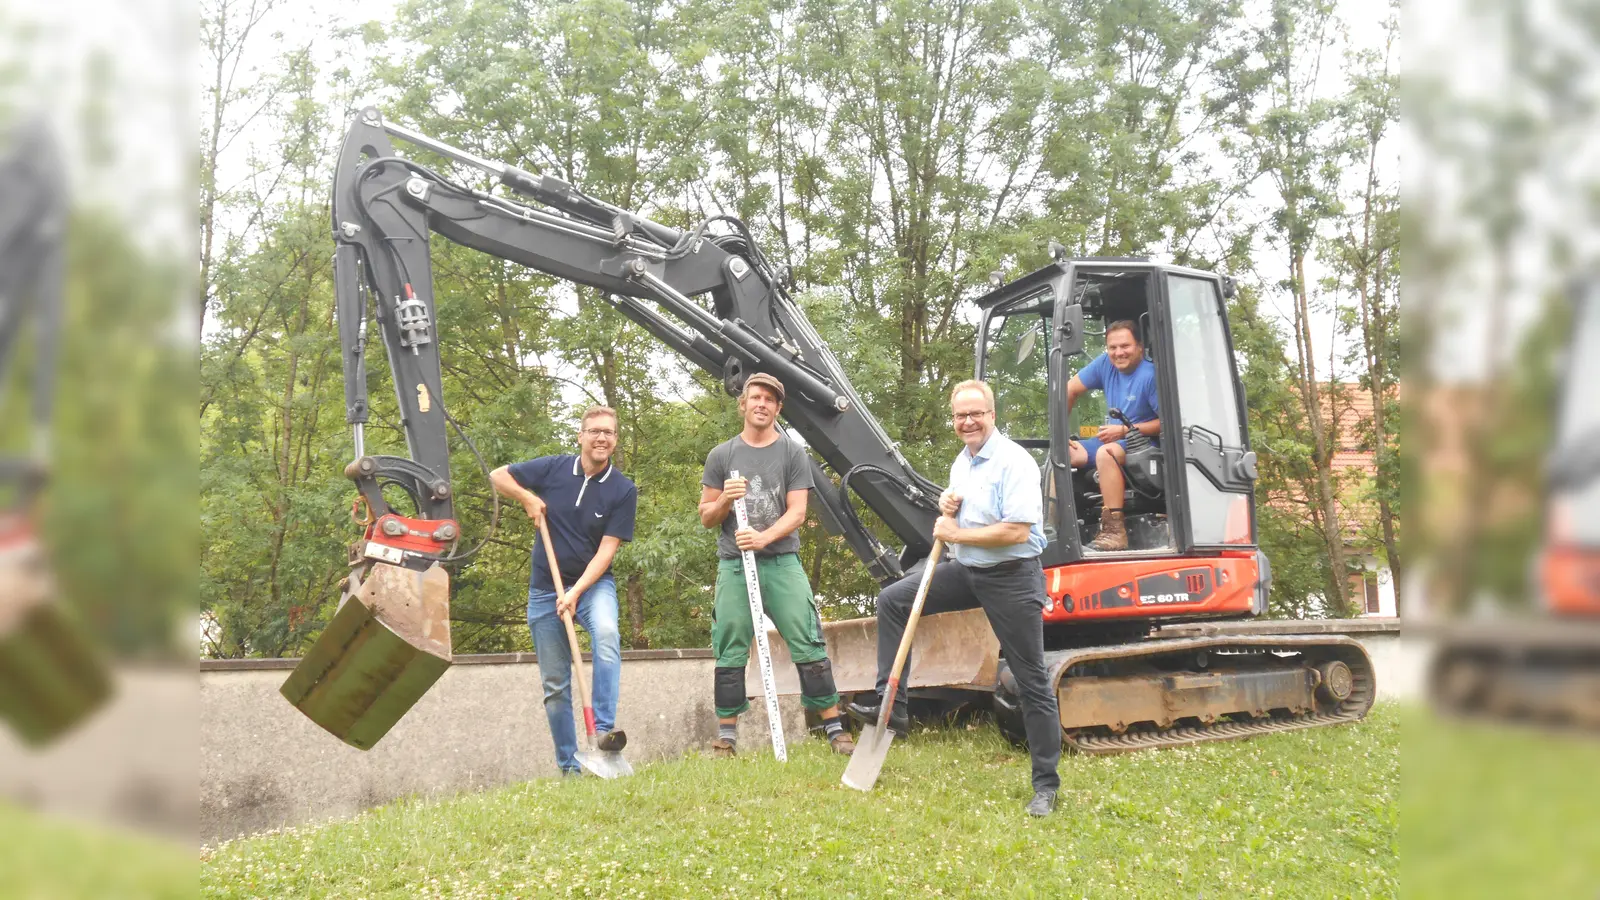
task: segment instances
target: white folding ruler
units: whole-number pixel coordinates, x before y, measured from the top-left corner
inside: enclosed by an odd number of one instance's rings
[[[766,703],[769,726],[775,755],[779,762],[787,762],[786,746],[778,703],[778,698],[766,630],[763,618],[763,604],[760,591],[755,557],[753,551],[740,551],[747,589],[759,666]],[[737,529],[748,529],[749,523],[745,500],[741,498],[734,501]],[[739,473],[732,470],[731,476],[738,479]]]

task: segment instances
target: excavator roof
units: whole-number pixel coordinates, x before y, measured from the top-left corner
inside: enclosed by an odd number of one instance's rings
[[[1085,265],[1134,264],[1141,268],[1151,266],[1151,260],[1147,257],[1123,256],[1091,256],[1072,258],[1062,258],[1014,280],[1000,285],[975,299],[975,303],[981,309],[986,309],[1035,292],[1061,273],[1068,264]]]

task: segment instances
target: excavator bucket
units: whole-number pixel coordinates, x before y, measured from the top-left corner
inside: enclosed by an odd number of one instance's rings
[[[925,616],[921,619],[913,642],[911,670],[907,687],[943,687],[993,691],[998,674],[999,644],[981,608]],[[845,694],[875,690],[877,678],[877,620],[870,617],[822,624],[837,691]],[[774,631],[768,630],[777,691],[781,695],[800,694],[799,678],[786,645]],[[762,691],[759,672],[753,664],[747,668],[746,695],[758,698]]]
[[[55,587],[44,552],[31,535],[14,531],[10,541],[0,540],[0,714],[27,745],[39,747],[60,736],[84,720],[110,697],[111,681],[108,670],[80,625],[55,599]]]
[[[375,561],[363,582],[351,588],[331,621],[279,691],[314,722],[352,746],[364,750],[372,748],[425,693],[451,664],[448,573],[436,563],[422,572]]]

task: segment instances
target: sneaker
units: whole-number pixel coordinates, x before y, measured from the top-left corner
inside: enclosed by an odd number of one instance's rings
[[[607,752],[614,752],[623,750],[627,743],[627,737],[624,731],[619,729],[599,735],[596,746],[599,750]]]
[[[1044,817],[1050,815],[1056,807],[1057,795],[1055,791],[1037,791],[1032,799],[1025,808],[1028,815],[1035,817]]]
[[[877,724],[880,705],[870,705],[852,702],[846,705],[846,712],[854,719],[865,726]],[[897,738],[903,738],[909,734],[909,721],[907,716],[898,716],[891,714],[888,724],[888,729],[894,732]]]
[[[854,753],[855,745],[852,737],[848,731],[841,731],[829,739],[831,749],[836,754],[849,756]]]
[[[712,741],[711,746],[714,758],[732,758],[736,756],[736,745],[734,741],[718,738]]]

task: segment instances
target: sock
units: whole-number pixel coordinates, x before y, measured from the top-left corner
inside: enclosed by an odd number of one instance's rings
[[[826,737],[831,740],[834,736],[843,732],[844,728],[841,716],[836,715],[823,721]]]
[[[718,728],[718,738],[731,742],[736,742],[737,736],[737,724],[729,724],[719,723]]]

